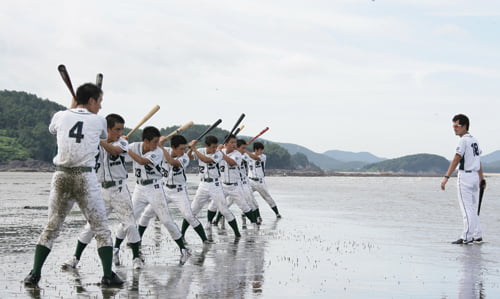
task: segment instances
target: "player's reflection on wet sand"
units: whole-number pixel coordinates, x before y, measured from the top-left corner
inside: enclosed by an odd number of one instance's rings
[[[458,294],[458,298],[463,299],[473,298],[482,299],[486,298],[485,296],[484,283],[482,273],[482,263],[483,259],[482,254],[482,248],[483,244],[476,244],[472,245],[461,245],[463,252],[458,258],[462,263],[461,276],[459,284],[460,288]]]

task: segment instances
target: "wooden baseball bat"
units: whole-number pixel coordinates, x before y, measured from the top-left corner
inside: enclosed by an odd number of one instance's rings
[[[234,134],[234,132],[245,116],[245,115],[246,114],[242,113],[237,121],[230,132],[226,137],[223,143],[225,143],[229,140],[229,136],[233,134]]]
[[[238,133],[239,134],[240,131],[244,129],[243,128],[246,126],[244,125],[242,125],[237,129],[236,130],[234,133],[235,137]]]
[[[247,145],[248,145],[254,141],[256,139],[262,135],[268,130],[269,130],[269,127],[267,127],[264,129],[258,134],[254,137],[248,142],[247,141]]]
[[[103,76],[102,72],[101,74],[100,72],[98,75],[97,73],[96,80],[96,85],[100,88],[102,88]]]
[[[66,68],[63,64],[62,64],[58,66],[58,70],[63,80],[70,92],[74,100],[76,100],[76,95],[73,88],[69,75]]]
[[[197,138],[195,139],[198,141],[202,138],[212,130],[218,126],[222,121],[223,120],[219,119],[214,123],[204,132]]]
[[[125,136],[129,137],[143,124],[153,116],[160,108],[160,107],[161,106],[157,105],[151,109],[136,126]]]
[[[190,121],[188,122],[182,126],[175,130],[171,133],[166,136],[167,139],[180,132],[188,128],[194,124],[193,121]]]

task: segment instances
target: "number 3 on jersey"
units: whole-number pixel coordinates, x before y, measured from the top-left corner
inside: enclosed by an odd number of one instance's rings
[[[69,133],[69,137],[72,138],[76,138],[76,143],[80,143],[84,136],[82,133],[83,127],[83,123],[82,121],[78,121],[70,130]]]

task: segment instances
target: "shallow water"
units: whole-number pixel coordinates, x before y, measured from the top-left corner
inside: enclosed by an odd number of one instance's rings
[[[191,228],[186,237],[193,254],[184,266],[179,264],[179,251],[165,229],[157,222],[152,223],[144,235],[143,246],[146,262],[145,269],[132,270],[131,252],[123,245],[122,254],[123,265],[114,269],[127,282],[123,288],[101,288],[99,283],[102,273],[94,242],[89,244],[76,271],[62,271],[59,265],[73,253],[77,235],[85,223],[77,208],[68,216],[63,230],[45,264],[38,289],[24,288],[22,280],[32,267],[34,246],[46,220],[51,173],[0,173],[0,250],[2,254],[0,258],[0,298],[69,298],[141,298],[145,297],[192,298],[499,298],[500,294],[500,235],[497,231],[500,190],[500,177],[490,177],[481,213],[485,242],[479,245],[451,245],[450,241],[458,238],[462,224],[456,196],[455,180],[451,179],[445,192],[439,190],[440,178],[378,177],[269,177],[267,182],[284,218],[278,220],[264,201],[258,198],[264,221],[260,230],[242,230],[243,237],[236,243],[230,229],[212,228],[214,244],[205,249]],[[190,175],[189,194],[194,195],[197,179]],[[182,220],[174,207],[171,212],[179,225]],[[204,224],[206,214],[204,209],[198,216]],[[112,229],[116,227],[116,219],[111,217]],[[231,211],[240,215],[235,205]],[[133,180],[129,180],[129,185],[133,191]]]

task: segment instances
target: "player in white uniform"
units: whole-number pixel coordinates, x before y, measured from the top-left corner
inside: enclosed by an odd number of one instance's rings
[[[189,143],[190,149],[188,152],[188,156],[193,159],[198,159],[199,165],[199,174],[201,181],[197,190],[193,201],[191,207],[194,215],[197,215],[203,207],[210,199],[215,202],[216,209],[212,210],[208,209],[207,214],[208,221],[207,228],[211,228],[211,223],[218,209],[227,220],[237,238],[242,237],[238,229],[236,220],[233,214],[228,208],[222,188],[220,178],[219,164],[221,160],[227,158],[221,151],[217,149],[218,145],[218,139],[214,136],[207,136],[205,139],[205,148],[200,149],[196,149],[197,140],[194,140]],[[184,234],[188,227],[182,227],[182,233]]]
[[[277,218],[282,218],[279,212],[276,204],[269,192],[267,186],[265,182],[265,171],[266,155],[262,152],[264,152],[264,147],[263,143],[259,142],[255,142],[253,145],[254,154],[260,158],[258,159],[250,159],[249,171],[248,178],[249,176],[251,186],[253,191],[257,191],[262,197],[269,205],[275,213]]]
[[[453,127],[456,135],[460,136],[460,140],[454,157],[441,183],[441,187],[444,191],[449,178],[459,165],[457,180],[458,197],[463,219],[463,231],[461,237],[452,243],[455,244],[465,244],[482,241],[482,231],[479,218],[477,214],[477,207],[479,196],[479,191],[480,183],[483,182],[485,188],[486,183],[484,179],[480,158],[481,152],[477,140],[468,133],[469,127],[469,119],[464,114],[458,114],[453,117]]]
[[[98,153],[99,141],[107,139],[106,121],[103,117],[96,115],[101,108],[102,96],[102,90],[94,84],[86,83],[79,87],[76,94],[76,108],[57,112],[53,117],[48,130],[57,137],[58,152],[53,161],[57,169],[52,178],[49,200],[48,221],[38,240],[35,252],[33,268],[30,273],[24,280],[25,286],[36,286],[40,279],[41,272],[44,262],[61,230],[66,217],[76,202],[96,237],[99,256],[102,264],[104,275],[100,283],[105,286],[122,285],[123,281],[112,271],[112,240],[100,187],[94,170]]]
[[[128,152],[133,161],[133,165],[134,171],[137,181],[132,198],[134,214],[137,220],[148,204],[151,205],[153,210],[179,247],[181,252],[181,257],[180,261],[182,265],[187,260],[189,253],[182,239],[182,235],[178,227],[173,220],[169,212],[167,202],[163,188],[162,179],[163,175],[161,166],[163,159],[163,151],[159,146],[160,132],[157,128],[149,126],[143,129],[142,138],[143,142],[137,142],[130,144]]]
[[[249,182],[248,175],[248,169],[251,159],[259,159],[258,156],[250,152],[246,149],[247,145],[246,141],[242,139],[237,139],[237,149],[242,155],[242,164],[240,167],[240,173],[242,184],[243,191],[247,202],[250,206],[256,218],[256,222],[259,226],[261,224],[261,220],[259,208],[258,204],[253,194],[252,189]]]
[[[252,223],[256,224],[256,217],[252,211],[252,209],[247,202],[242,186],[240,170],[242,160],[242,156],[240,152],[235,149],[237,144],[235,135],[229,135],[222,151],[227,157],[227,159],[223,159],[220,163],[220,168],[223,190],[227,200],[227,205],[230,207],[234,202],[241,209],[243,213]],[[214,202],[209,205],[209,210],[213,210],[216,209]]]
[[[97,176],[102,188],[102,194],[105,203],[107,216],[114,210],[120,222],[120,229],[118,230],[113,251],[113,260],[116,266],[120,264],[119,255],[119,247],[127,235],[133,254],[133,265],[136,270],[142,267],[142,262],[139,256],[139,251],[140,237],[137,229],[132,207],[131,196],[126,181],[128,175],[125,166],[125,161],[127,157],[128,141],[122,137],[124,126],[124,119],[120,116],[116,114],[111,114],[106,117],[107,123],[108,140],[100,142],[99,153],[99,162],[96,167],[97,169]],[[77,265],[85,248],[91,241],[95,234],[94,234],[88,222],[84,229],[79,236],[75,252],[72,258],[63,263],[63,267],[75,268]]]
[[[190,160],[187,154],[185,153],[187,141],[182,135],[174,135],[171,139],[171,146],[168,148],[161,147],[164,153],[164,160],[162,164],[163,178],[163,184],[165,188],[168,205],[172,203],[178,207],[183,217],[183,222],[182,227],[192,226],[199,236],[204,244],[209,243],[204,229],[199,220],[193,214],[190,204],[187,188],[187,184],[185,172],[185,168],[188,167]],[[151,206],[148,206],[139,221],[139,226],[142,232],[144,232],[149,222],[155,215],[154,211]],[[161,145],[167,140],[163,136],[160,140]]]

